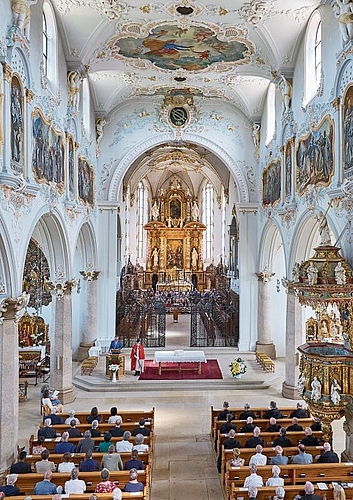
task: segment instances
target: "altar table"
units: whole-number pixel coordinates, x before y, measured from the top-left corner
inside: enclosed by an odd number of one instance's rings
[[[203,351],[192,351],[177,350],[173,351],[156,351],[154,358],[154,363],[159,363],[158,374],[161,375],[162,370],[171,370],[175,368],[170,368],[162,367],[162,363],[178,363],[178,371],[181,372],[182,370],[182,363],[197,363],[197,368],[198,374],[201,374],[201,364],[202,362],[206,363],[207,361],[205,355]],[[184,368],[184,370],[192,370],[196,368],[192,367],[192,368]]]

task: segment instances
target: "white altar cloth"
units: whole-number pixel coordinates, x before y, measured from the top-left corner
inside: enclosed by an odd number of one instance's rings
[[[206,357],[204,351],[185,351],[181,350],[171,351],[155,351],[154,361],[155,363],[164,362],[176,363],[185,362],[207,362]]]

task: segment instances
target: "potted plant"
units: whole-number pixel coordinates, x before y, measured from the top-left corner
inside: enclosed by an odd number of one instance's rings
[[[240,378],[242,374],[246,373],[246,366],[245,362],[242,358],[238,357],[237,359],[231,362],[229,366],[233,377]]]
[[[113,363],[109,365],[109,370],[112,374],[112,382],[116,382],[116,374],[120,367],[120,365]]]

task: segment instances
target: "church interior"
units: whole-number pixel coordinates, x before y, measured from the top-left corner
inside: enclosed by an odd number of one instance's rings
[[[246,402],[254,409],[269,458],[277,437],[266,431],[265,410],[272,399],[282,411],[281,426],[286,428],[298,401],[310,412],[301,424],[320,422],[313,465],[287,465],[282,471],[288,499],[307,489],[306,481],[312,482],[319,498],[343,500],[334,487],[337,480],[352,497],[353,453],[353,229],[353,0],[167,0],[2,0],[0,24],[0,293],[0,468],[5,486],[9,470],[22,447],[32,456],[39,424],[61,408],[42,403],[41,387],[46,383],[60,401],[65,415],[72,408],[85,420],[94,403],[103,414],[101,428],[106,431],[110,408],[117,405],[126,431],[145,413],[150,430],[144,472],[138,471],[144,490],[121,494],[146,500],[233,499],[253,498],[241,489],[250,463],[237,417]],[[223,401],[229,401],[244,461],[235,474],[217,420]],[[340,463],[324,467],[319,460],[327,442],[338,455]],[[16,478],[22,495],[33,495],[34,472],[32,478]],[[283,454],[294,455],[305,430],[288,432],[294,444]],[[128,471],[114,471],[112,479],[131,486]],[[258,500],[268,500],[276,494],[266,485],[257,491]],[[77,500],[89,500],[96,480],[83,475],[89,488]],[[262,473],[265,480],[272,475],[269,460]],[[55,470],[53,482],[63,481]]]

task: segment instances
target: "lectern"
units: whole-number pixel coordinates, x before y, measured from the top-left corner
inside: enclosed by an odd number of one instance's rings
[[[120,368],[119,369],[116,373],[116,378],[119,379],[123,378],[125,374],[125,354],[118,351],[114,352],[114,350],[110,351],[112,352],[106,354],[106,376],[108,376],[111,380],[112,376],[112,372],[108,369],[111,364],[118,364]]]

